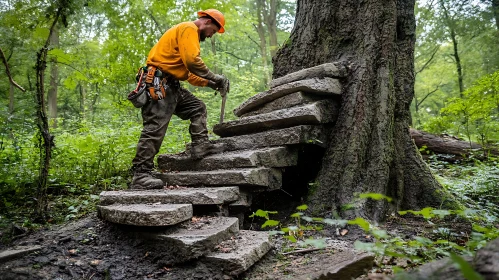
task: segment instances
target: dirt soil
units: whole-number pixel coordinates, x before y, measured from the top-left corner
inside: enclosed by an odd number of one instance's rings
[[[195,261],[180,265],[165,267],[161,265],[160,254],[135,239],[128,237],[126,229],[100,220],[94,214],[80,220],[35,232],[1,246],[0,251],[15,246],[42,245],[43,249],[20,258],[0,264],[0,279],[161,279],[233,279],[222,273],[219,268],[206,265]],[[373,241],[372,237],[365,234],[362,230],[353,228],[343,229],[331,228],[315,233],[316,237],[325,237],[327,247],[323,250],[300,253],[282,254],[287,252],[300,249],[298,245],[279,238],[273,238],[275,248],[249,270],[238,277],[240,279],[302,279],[305,274],[334,262],[336,253],[353,251],[353,243],[356,239],[365,242]],[[420,235],[424,224],[419,221],[394,220],[386,224],[389,231],[408,236]],[[378,260],[379,266],[358,279],[382,279],[391,273],[384,260]]]

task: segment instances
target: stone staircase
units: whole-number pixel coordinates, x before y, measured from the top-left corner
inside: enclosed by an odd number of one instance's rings
[[[139,191],[107,191],[101,193],[98,213],[101,218],[113,223],[135,226],[136,236],[157,245],[156,249],[164,251],[163,264],[173,264],[194,260],[221,267],[227,275],[236,276],[246,270],[268,252],[271,247],[266,232],[240,230],[244,216],[250,210],[253,195],[263,192],[283,190],[287,192],[306,191],[309,182],[314,179],[327,141],[327,127],[334,123],[338,112],[338,98],[341,92],[340,78],[345,76],[345,69],[339,64],[329,63],[296,72],[272,81],[271,89],[253,96],[233,111],[240,119],[216,125],[212,131],[222,138],[214,141],[223,144],[224,153],[214,154],[200,160],[191,160],[188,145],[185,152],[173,155],[167,154],[158,156],[158,167],[162,171],[156,174],[168,186],[163,190]]]

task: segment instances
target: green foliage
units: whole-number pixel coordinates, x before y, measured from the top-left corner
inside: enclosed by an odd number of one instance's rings
[[[231,111],[246,99],[267,87],[264,81],[272,69],[263,67],[258,36],[252,25],[256,19],[251,2],[236,0],[227,2],[213,1],[166,1],[146,2],[139,0],[125,1],[64,1],[63,16],[58,24],[58,46],[49,46],[45,85],[48,90],[52,71],[57,69],[57,119],[50,119],[55,142],[49,177],[50,208],[56,221],[74,218],[91,210],[95,200],[88,198],[104,190],[125,188],[129,179],[128,171],[142,127],[140,112],[126,100],[127,94],[134,89],[136,68],[144,65],[148,52],[167,29],[180,22],[194,20],[199,9],[215,7],[224,13],[227,19],[226,33],[217,35],[201,44],[202,58],[211,70],[227,75],[231,81],[231,89],[226,106],[226,120],[235,119]],[[29,91],[22,94],[15,88],[11,99],[9,82],[4,74],[0,79],[0,120],[4,125],[0,129],[0,211],[2,217],[23,222],[34,202],[36,186],[34,182],[39,164],[34,106],[35,74],[33,67],[36,59],[36,53],[46,42],[51,22],[46,16],[54,13],[59,2],[14,1],[0,3],[0,47],[5,52],[13,79]],[[189,141],[188,122],[173,117],[159,153],[174,153],[182,151]],[[277,30],[278,42],[283,42],[288,36],[293,20],[295,0],[278,0]],[[218,123],[221,99],[209,89],[184,85],[207,104],[209,128]],[[210,137],[217,138],[210,131]],[[270,51],[266,55],[270,60]]]

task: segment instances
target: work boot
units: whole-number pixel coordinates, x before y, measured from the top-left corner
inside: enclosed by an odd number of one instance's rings
[[[130,189],[139,190],[160,189],[166,184],[160,179],[154,177],[151,173],[152,172],[135,172],[133,178],[132,183],[130,187]]]
[[[201,159],[210,154],[219,153],[223,152],[223,146],[221,143],[213,144],[210,140],[206,140],[204,141],[193,142],[190,150],[191,158],[196,159]]]

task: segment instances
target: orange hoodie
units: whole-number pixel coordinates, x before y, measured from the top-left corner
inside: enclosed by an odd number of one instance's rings
[[[184,22],[174,26],[165,32],[156,45],[150,51],[147,60],[147,65],[152,65],[158,67],[161,71],[169,73],[179,80],[186,81],[195,86],[207,86],[208,79],[212,79],[214,74],[210,71],[200,57],[200,48],[198,28],[193,22]]]

